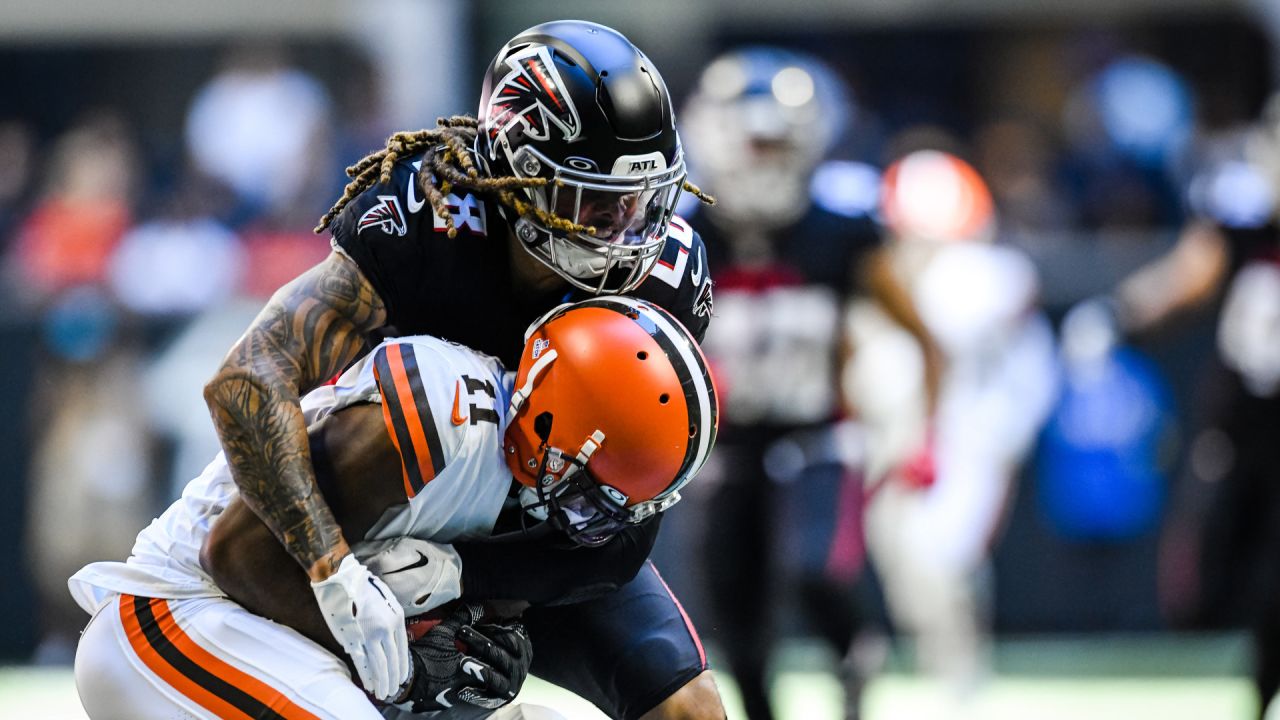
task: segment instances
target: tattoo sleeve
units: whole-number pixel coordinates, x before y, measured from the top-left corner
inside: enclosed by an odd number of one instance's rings
[[[349,550],[336,521],[317,486],[309,450],[305,423],[299,404],[299,396],[339,373],[362,350],[364,334],[385,324],[386,311],[380,298],[349,257],[333,252],[328,258],[277,291],[230,352],[205,390],[205,397],[232,475],[246,503],[314,581],[328,577]]]

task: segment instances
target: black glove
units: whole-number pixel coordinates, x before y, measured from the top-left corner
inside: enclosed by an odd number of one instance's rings
[[[409,643],[414,672],[406,702],[411,704],[411,712],[418,713],[444,709],[460,704],[489,709],[499,708],[514,699],[527,676],[532,658],[532,646],[522,624],[514,620],[483,624],[476,624],[484,613],[478,605],[463,604],[448,617],[418,640]]]

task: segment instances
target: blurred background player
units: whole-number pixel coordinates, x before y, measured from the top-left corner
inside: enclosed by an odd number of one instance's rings
[[[1198,370],[1195,405],[1188,434],[1188,462],[1176,490],[1171,514],[1162,536],[1161,578],[1164,608],[1172,621],[1186,627],[1217,628],[1244,623],[1252,633],[1253,675],[1261,717],[1280,688],[1280,561],[1280,458],[1275,441],[1280,432],[1280,250],[1276,217],[1280,194],[1280,98],[1273,96],[1259,120],[1233,125],[1200,136],[1191,153],[1194,170],[1187,185],[1188,221],[1169,250],[1126,276],[1110,293],[1088,299],[1072,308],[1063,323],[1063,346],[1091,345],[1099,355],[1123,352],[1122,344],[1176,324],[1185,333],[1188,318],[1196,313],[1213,316],[1215,348]]]
[[[840,404],[836,384],[841,309],[855,286],[862,259],[878,240],[870,218],[823,204],[821,190],[846,168],[832,168],[826,178],[815,179],[815,172],[848,128],[855,109],[848,89],[832,69],[811,55],[777,47],[757,46],[733,50],[713,60],[702,73],[681,117],[693,175],[718,199],[689,219],[706,243],[711,275],[716,284],[715,321],[703,344],[724,395],[723,431],[701,498],[706,516],[701,590],[707,594],[715,636],[740,687],[748,716],[754,720],[773,718],[769,702],[769,666],[779,629],[797,609],[807,630],[820,636],[841,659],[847,655],[856,623],[851,589],[858,564],[832,555],[858,553],[856,536],[858,476],[846,472],[834,430]],[[905,314],[904,325],[914,322],[910,306],[894,306]],[[837,534],[853,541],[833,547]],[[856,712],[856,691],[848,704]]]
[[[877,270],[889,273],[872,286],[899,289],[912,301],[944,361],[935,408],[928,403],[923,348],[884,312],[880,294],[853,302],[847,320],[851,355],[842,375],[845,398],[863,426],[866,449],[866,541],[895,627],[915,643],[918,667],[944,678],[957,699],[970,697],[988,670],[993,585],[990,557],[1018,468],[1052,405],[1056,372],[1052,332],[1036,309],[1038,280],[1033,265],[1018,251],[995,244],[995,221],[990,194],[978,173],[958,157],[936,150],[917,150],[894,162],[885,172],[880,211],[889,237]]]

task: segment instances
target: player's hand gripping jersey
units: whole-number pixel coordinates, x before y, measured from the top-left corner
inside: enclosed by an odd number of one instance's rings
[[[584,298],[587,294],[565,287],[532,297],[513,294],[510,252],[524,252],[508,242],[509,226],[496,200],[480,193],[446,194],[446,201],[458,232],[456,238],[448,238],[444,221],[433,214],[418,179],[423,162],[420,156],[395,164],[389,184],[374,185],[351,202],[331,225],[334,248],[352,258],[383,300],[388,312],[388,324],[399,334],[430,334],[492,354],[512,367],[519,353],[523,329],[533,320],[559,303]],[[706,249],[697,234],[679,217],[669,223],[666,242],[650,275],[629,295],[652,302],[674,314],[700,342],[713,310]]]
[[[445,543],[489,535],[513,480],[501,453],[510,388],[501,365],[493,358],[435,338],[415,337],[385,342],[342,375],[336,384],[320,388],[303,397],[302,408],[310,426],[342,408],[361,403],[382,403],[384,420],[402,459],[405,504],[389,510],[364,539],[374,540],[408,536]],[[77,602],[91,613],[116,594],[169,598],[217,597],[224,594],[202,568],[198,556],[211,527],[238,492],[221,453],[199,476],[188,484],[182,496],[139,535],[128,561],[91,563],[68,582]]]

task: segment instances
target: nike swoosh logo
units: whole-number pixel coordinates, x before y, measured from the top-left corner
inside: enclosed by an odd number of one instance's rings
[[[691,277],[693,285],[697,286],[700,282],[702,278],[703,268],[703,250],[699,249],[695,258],[696,263],[691,270]]]
[[[448,708],[453,707],[452,703],[447,700],[445,696],[451,688],[447,688],[438,693],[435,699],[436,702],[443,707]]]
[[[420,200],[415,197],[415,192],[418,174],[410,174],[407,187],[406,205],[410,214],[415,214],[425,205],[425,200]]]
[[[413,563],[400,568],[382,573],[383,576],[411,570],[416,568],[425,566],[429,563],[429,559],[420,551],[416,551],[419,557],[419,559]]]
[[[466,660],[463,663],[461,668],[464,672],[473,676],[479,681],[484,682],[483,669],[479,663],[473,660]]]
[[[459,381],[456,385],[455,397],[453,405],[451,421],[455,426],[459,426],[463,424],[467,421],[467,417],[460,414],[460,406],[461,384]]]

